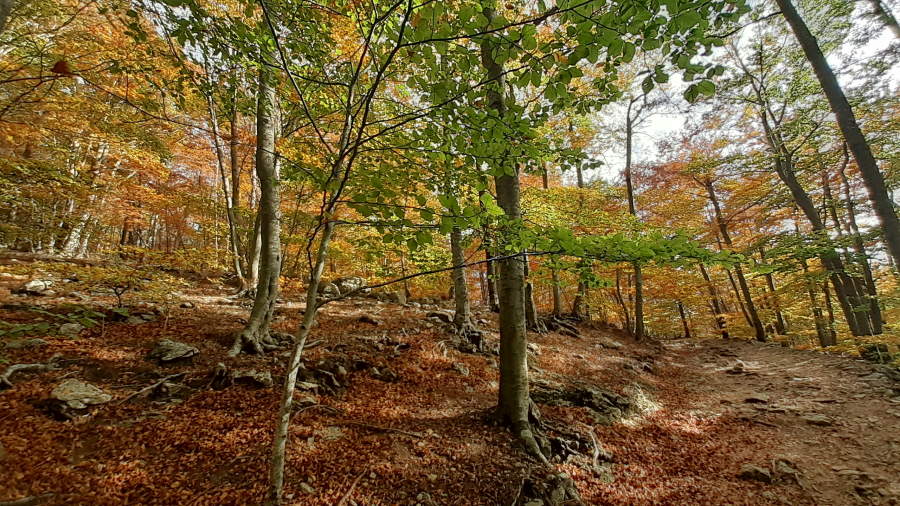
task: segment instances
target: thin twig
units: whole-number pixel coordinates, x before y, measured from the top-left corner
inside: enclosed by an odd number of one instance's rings
[[[356,486],[368,470],[369,468],[367,467],[357,476],[346,493],[342,497],[337,504],[337,506],[343,506],[345,503],[351,496]]]

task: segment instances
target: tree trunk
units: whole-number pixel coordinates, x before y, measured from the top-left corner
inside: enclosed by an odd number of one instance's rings
[[[525,292],[524,259],[519,256],[498,261],[499,280],[498,291],[500,310],[499,320],[500,332],[500,376],[498,414],[501,420],[509,425],[531,455],[546,463],[546,459],[540,451],[529,421],[530,398],[528,385],[527,342],[525,324]],[[480,44],[481,59],[488,81],[492,83],[486,92],[489,106],[495,116],[495,121],[502,121],[507,113],[504,97],[505,83],[502,66],[497,63],[493,55],[493,44],[486,37]],[[521,222],[519,176],[517,165],[514,174],[494,175],[498,204],[503,210],[507,219],[514,223]],[[494,20],[494,9],[488,5],[482,11],[489,24]],[[513,161],[504,160],[507,164]]]
[[[579,320],[585,320],[589,319],[589,310],[586,303],[587,291],[587,287],[586,283],[579,279],[577,286],[577,289],[572,308],[572,315]],[[584,188],[584,182],[582,170],[580,166],[576,166],[577,188]],[[582,268],[588,264],[584,261],[581,261],[578,266]],[[570,124],[570,131],[571,129],[571,122]]]
[[[834,345],[835,336],[833,330],[826,321],[821,308],[818,304],[815,292],[815,285],[809,277],[808,267],[804,259],[801,262],[804,274],[807,278],[806,283],[811,306],[811,310],[813,317],[818,340],[822,347]]]
[[[812,67],[828,100],[844,138],[855,159],[868,193],[872,207],[880,221],[885,243],[896,264],[900,264],[900,223],[877,162],[859,126],[854,113],[837,79],[817,41],[794,6],[791,0],[775,0],[788,22]]]
[[[766,282],[770,295],[775,314],[775,330],[777,334],[782,335],[786,333],[787,326],[781,308],[779,298],[777,294],[776,287],[773,274],[768,271],[765,275]],[[759,249],[761,261],[765,263],[766,259],[764,246],[760,245]]]
[[[223,149],[221,145],[217,116],[212,94],[206,96],[208,110],[210,117],[210,121],[218,171],[221,182],[221,191],[225,200],[226,214],[229,230],[229,239],[234,272],[236,276],[240,281],[242,287],[245,283],[240,261],[239,242],[237,235],[237,230],[232,196],[225,170],[225,161]]]
[[[625,179],[629,211],[632,216],[637,217],[635,199],[632,178],[632,155],[633,133],[633,119],[631,115],[633,101],[629,102],[626,118],[626,142]],[[638,263],[633,263],[635,284],[634,285],[635,290],[634,307],[634,330],[633,337],[639,341],[643,339],[644,335],[643,300],[643,278],[641,265]]]
[[[900,38],[900,25],[891,12],[889,6],[885,5],[881,0],[868,0],[873,10],[872,14],[883,24],[890,29],[895,38]]]
[[[704,265],[702,263],[698,264],[702,275],[705,281],[710,298],[711,309],[712,309],[716,327],[721,334],[723,339],[729,339],[729,334],[727,328],[727,319],[725,315],[726,310],[723,306],[717,291]]]
[[[559,273],[556,267],[551,267],[552,289],[552,304],[553,306],[552,313],[555,317],[561,315],[563,311],[562,306],[562,292],[559,277]],[[544,190],[549,190],[549,168],[545,165],[542,172],[542,185]],[[555,260],[555,257],[551,257],[551,260]]]
[[[261,65],[259,77],[259,91],[257,107],[257,129],[256,170],[260,185],[259,217],[261,237],[261,247],[259,279],[250,318],[245,328],[236,338],[228,355],[235,356],[243,350],[259,353],[276,346],[269,336],[269,329],[278,295],[281,266],[280,221],[280,195],[275,153],[276,125],[274,115],[276,93],[267,66]]]
[[[498,313],[500,312],[499,302],[497,294],[497,288],[496,269],[494,263],[491,259],[492,255],[491,249],[489,244],[485,244],[485,275],[487,287],[487,304],[491,312]]]
[[[691,338],[691,333],[689,324],[687,320],[683,304],[680,300],[676,301],[676,305],[682,325],[683,331],[683,337],[687,339]]]
[[[453,296],[455,304],[455,311],[453,322],[456,327],[458,332],[462,335],[468,335],[474,328],[472,321],[466,276],[465,261],[461,230],[457,227],[453,227],[450,233],[451,257],[451,261],[454,268],[452,272],[453,286]]]
[[[630,335],[632,335],[632,327],[630,315],[628,307],[622,294],[621,283],[621,269],[616,267],[616,276],[615,297],[622,309],[623,313],[623,330]]]
[[[767,338],[752,297],[747,281],[740,264],[735,264],[735,271],[747,311],[751,324],[755,331],[755,336],[758,341],[765,342]],[[706,189],[711,202],[712,202],[716,220],[722,239],[727,247],[733,250],[733,245],[716,195],[714,189],[712,181],[708,178],[705,182]]]

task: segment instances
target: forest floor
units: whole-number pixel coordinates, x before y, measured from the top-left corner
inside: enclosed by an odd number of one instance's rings
[[[555,465],[574,479],[586,504],[900,504],[900,386],[861,360],[742,341],[683,340],[639,345],[610,330],[583,327],[581,340],[556,334],[533,335],[532,378],[536,383],[591,386],[630,396],[636,408],[610,425],[601,425],[581,407],[540,406],[545,421],[591,430],[611,458],[606,475],[570,462]],[[281,353],[228,359],[225,353],[248,310],[247,302],[228,299],[221,288],[206,288],[185,296],[195,304],[143,322],[112,322],[82,331],[76,338],[41,334],[44,344],[0,351],[8,364],[45,362],[59,354],[58,370],[13,375],[13,387],[0,392],[0,501],[36,496],[45,504],[259,504],[264,495],[270,444],[286,357]],[[446,329],[425,316],[432,308],[355,299],[326,306],[312,337],[323,342],[305,353],[308,368],[336,360],[351,365],[339,389],[297,393],[307,403],[293,415],[285,491],[289,504],[401,504],[508,505],[520,494],[523,480],[535,464],[520,451],[509,433],[488,421],[499,387],[496,357],[463,353],[452,347]],[[46,414],[42,402],[58,383],[73,378],[92,383],[114,397],[72,421],[57,421]],[[272,371],[276,385],[267,389],[238,384],[218,391],[207,387],[209,374],[219,361],[231,367]],[[61,312],[62,298],[9,296],[0,312],[0,321],[28,323],[40,316],[29,307]],[[161,366],[144,358],[162,337],[196,346],[200,353],[188,361]],[[185,372],[171,391],[128,397],[162,378]],[[280,307],[275,327],[286,332],[296,328],[296,305]],[[497,341],[495,315],[479,312],[489,344]],[[362,314],[376,320],[377,325],[360,321]]]

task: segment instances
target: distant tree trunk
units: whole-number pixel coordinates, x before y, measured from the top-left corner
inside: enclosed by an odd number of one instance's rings
[[[866,291],[870,298],[873,318],[878,320],[881,323],[885,323],[878,297],[877,288],[869,260],[869,256],[866,250],[856,219],[855,204],[853,200],[849,181],[845,172],[848,163],[844,163],[839,172],[842,183],[844,202],[847,212],[847,221],[848,233],[852,236],[854,250],[859,259],[860,264],[862,268],[866,286]],[[845,148],[845,161],[846,159],[846,146]],[[889,259],[893,257],[888,256]]]
[[[853,110],[817,41],[794,6],[791,0],[776,0],[781,11],[794,33],[813,69],[828,100],[847,145],[854,157],[867,190],[872,207],[880,221],[885,243],[896,264],[900,264],[900,223],[877,162],[859,126]]]
[[[555,267],[551,267],[552,289],[552,304],[553,306],[552,313],[555,317],[563,313],[562,304],[562,293],[561,289],[558,269]],[[545,164],[542,173],[542,185],[544,190],[549,190],[549,170]]]
[[[616,267],[616,275],[615,298],[622,309],[623,313],[623,330],[630,335],[632,335],[632,325],[628,306],[622,293],[621,282],[621,269]]]
[[[587,320],[590,316],[586,301],[587,293],[587,286],[585,282],[580,279],[577,285],[577,289],[572,308],[572,315],[578,319],[583,320]],[[576,166],[577,186],[579,188],[584,188],[584,182],[582,170],[580,166]],[[582,260],[578,265],[583,268],[588,265],[588,262]]]
[[[2,34],[5,29],[11,12],[14,6],[15,2],[14,0],[0,0],[0,34]]]
[[[524,259],[519,256],[498,261],[499,279],[498,291],[500,308],[500,378],[498,408],[498,415],[503,422],[509,425],[531,455],[546,463],[546,459],[539,448],[529,420],[529,413],[531,405],[528,383],[527,342],[525,323],[525,290]],[[488,79],[492,84],[486,91],[489,107],[500,121],[507,115],[507,109],[504,97],[505,83],[503,68],[494,58],[493,45],[486,37],[480,44],[481,59]],[[505,174],[494,176],[498,204],[511,222],[518,223],[521,219],[519,178],[517,166],[513,175]],[[494,9],[490,6],[483,8],[483,13],[489,24],[494,20]]]
[[[232,114],[230,120],[230,138],[229,143],[232,196],[231,203],[234,209],[240,208],[240,196],[241,168],[239,148],[239,112],[236,104],[232,105]]]
[[[245,328],[236,338],[228,355],[235,356],[244,350],[261,354],[265,349],[277,347],[269,335],[269,328],[273,315],[278,294],[282,260],[280,238],[280,195],[275,153],[276,122],[274,117],[276,93],[270,72],[265,65],[260,65],[259,90],[257,109],[257,129],[256,170],[260,185],[259,217],[261,234],[261,249],[259,278],[253,306],[249,320]]]
[[[453,227],[450,232],[451,260],[453,266],[455,267],[452,272],[453,286],[453,294],[455,305],[455,311],[453,322],[457,329],[462,334],[468,334],[473,328],[468,292],[468,285],[466,279],[465,259],[462,241],[462,234],[459,227]]]
[[[261,216],[258,209],[254,219],[254,225],[250,232],[247,255],[247,265],[248,271],[245,284],[242,295],[254,298],[259,277],[260,262],[262,242],[261,233]]]
[[[747,311],[751,324],[755,331],[755,336],[758,341],[765,342],[767,338],[765,331],[752,298],[749,286],[740,264],[735,264],[735,271]],[[713,205],[716,220],[722,240],[729,249],[733,250],[733,245],[714,188],[712,181],[706,178],[705,184],[708,195]]]
[[[526,255],[524,258],[524,270],[526,283],[525,288],[525,305],[526,327],[529,330],[540,333],[547,333],[547,328],[540,318],[535,304],[533,284],[530,279],[529,259]]]
[[[626,142],[625,179],[627,194],[629,213],[633,216],[637,217],[635,199],[632,178],[632,160],[633,128],[632,107],[635,101],[630,101],[628,107],[626,117]],[[643,278],[641,265],[636,262],[633,264],[634,272],[634,286],[635,290],[634,305],[634,330],[633,337],[639,341],[643,339],[644,335],[643,300]]]
[[[781,308],[779,298],[777,294],[776,287],[773,274],[768,271],[765,275],[766,282],[770,295],[775,314],[775,329],[777,334],[784,335],[787,327],[785,321]],[[759,250],[761,260],[764,264],[766,260],[765,253],[765,246],[760,245]]]
[[[806,284],[811,306],[811,310],[813,317],[819,344],[824,347],[835,345],[835,335],[833,330],[825,319],[821,308],[818,304],[815,292],[815,284],[808,278],[809,274],[808,268],[805,260],[802,260],[801,263],[804,273],[807,278]]]
[[[497,286],[496,271],[494,263],[491,259],[492,257],[491,249],[489,244],[485,244],[485,259],[487,260],[485,263],[485,275],[487,287],[487,301],[486,301],[490,311],[497,313],[500,311],[499,300],[497,294]]]
[[[683,331],[683,337],[687,339],[691,338],[691,333],[689,324],[687,320],[683,304],[680,300],[676,300],[676,305],[682,325]]]
[[[226,214],[229,230],[229,240],[234,273],[240,282],[240,289],[244,289],[246,282],[244,278],[240,262],[239,241],[237,235],[237,231],[232,192],[231,192],[225,170],[225,162],[224,153],[221,142],[217,116],[212,96],[210,93],[207,97],[207,105],[209,114],[216,160],[219,176],[221,183],[221,191],[224,198],[226,209]]]
[[[727,319],[724,313],[727,312],[723,305],[716,289],[712,282],[710,277],[704,265],[699,263],[699,269],[705,281],[710,298],[710,303],[714,318],[715,324],[723,339],[729,339],[729,334],[727,328]]]

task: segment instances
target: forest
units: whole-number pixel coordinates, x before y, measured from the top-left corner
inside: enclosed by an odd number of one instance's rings
[[[0,0],[0,505],[124,504],[473,505],[554,506],[581,504],[900,504],[900,227],[895,192],[900,186],[900,26],[892,0]]]

